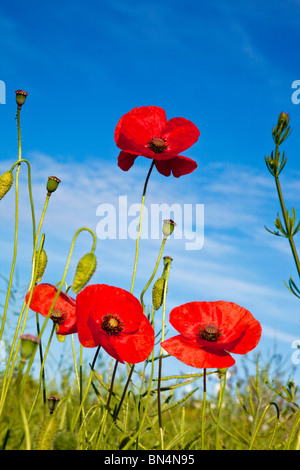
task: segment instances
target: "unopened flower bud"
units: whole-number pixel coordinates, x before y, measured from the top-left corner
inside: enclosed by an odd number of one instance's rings
[[[77,438],[75,433],[68,431],[63,431],[56,435],[56,436],[53,443],[53,450],[77,450],[78,446],[78,443]]]
[[[166,238],[171,235],[173,231],[176,224],[173,220],[169,219],[163,221],[163,227],[162,229],[164,237]]]
[[[282,112],[281,112],[278,119],[278,125],[280,125],[284,126],[287,122],[289,120],[289,116],[288,113]]]
[[[54,411],[57,405],[60,400],[58,397],[54,396],[51,396],[47,398],[48,402],[48,407],[51,415]]]
[[[28,358],[29,359],[34,352],[37,344],[41,344],[39,338],[31,334],[23,334],[21,337],[21,350],[20,352],[21,356],[21,360],[25,362]]]
[[[43,249],[40,254],[37,270],[36,281],[36,283],[39,283],[42,279],[44,272],[46,268],[48,259],[47,260],[47,255],[44,249]]]
[[[10,189],[13,183],[13,175],[12,171],[7,171],[0,176],[0,201]]]
[[[94,273],[96,269],[97,263],[94,253],[88,253],[81,258],[78,263],[77,266],[74,278],[72,285],[72,290],[77,294],[89,281]]]
[[[46,188],[48,192],[48,196],[49,195],[56,190],[58,186],[61,181],[60,179],[54,176],[50,176],[49,178],[48,176],[48,180]]]
[[[25,102],[26,98],[28,95],[28,93],[26,91],[22,90],[17,90],[15,91],[16,95],[16,103],[18,104],[18,108],[22,108],[21,107]]]
[[[154,310],[158,310],[161,306],[163,302],[163,298],[165,283],[165,279],[162,277],[158,279],[157,280],[153,286],[152,293],[152,302]]]

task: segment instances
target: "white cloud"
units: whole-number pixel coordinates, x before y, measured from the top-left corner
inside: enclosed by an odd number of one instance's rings
[[[195,300],[226,300],[235,302],[247,308],[265,325],[266,338],[270,338],[277,328],[276,339],[285,341],[293,336],[294,325],[298,321],[296,300],[283,285],[282,278],[287,279],[292,262],[285,239],[279,240],[264,232],[264,219],[268,214],[268,194],[270,190],[267,178],[257,172],[249,173],[249,168],[226,165],[226,169],[215,171],[202,169],[200,175],[190,175],[177,180],[152,173],[145,202],[150,207],[151,203],[203,203],[205,207],[205,240],[203,249],[196,251],[185,250],[185,240],[176,240],[173,236],[168,240],[163,254],[174,257],[171,270],[168,309],[176,305]],[[59,160],[34,152],[30,157],[32,164],[33,186],[37,214],[40,215],[45,198],[47,177],[51,175],[59,177],[62,181],[58,189],[51,197],[43,228],[46,234],[46,249],[49,261],[44,281],[56,283],[60,280],[75,231],[84,225],[95,231],[98,221],[96,210],[100,203],[112,203],[118,209],[119,195],[127,195],[129,204],[140,202],[143,185],[148,166],[142,158],[128,173],[122,172],[114,163],[102,162],[97,169],[92,161],[83,163]],[[129,289],[131,280],[136,240],[97,240],[98,267],[93,282],[105,282]],[[18,268],[23,274],[30,271],[32,242],[31,235],[31,217],[24,170],[21,174],[21,194],[20,235]],[[14,193],[12,189],[0,203],[0,218],[3,224],[0,236],[1,246],[1,275],[10,269],[13,229]],[[138,297],[152,273],[162,240],[141,239],[135,292]],[[89,234],[81,234],[75,248],[68,278],[70,283],[78,258],[90,249],[92,240]],[[1,162],[1,172],[10,167],[9,162]],[[273,256],[278,270],[274,273]],[[149,301],[151,291],[146,294]],[[216,184],[216,175],[220,176]]]

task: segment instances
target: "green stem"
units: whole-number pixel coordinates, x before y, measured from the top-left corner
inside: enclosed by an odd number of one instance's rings
[[[102,421],[100,430],[96,445],[96,449],[99,449],[103,438],[104,429],[106,424],[106,421],[109,410],[110,403],[112,396],[113,388],[117,369],[118,365],[118,361],[116,360],[111,380],[110,388],[105,410],[104,415]]]
[[[101,346],[98,346],[98,347],[94,356],[93,363],[92,361],[91,369],[88,382],[85,393],[81,401],[79,409],[72,424],[71,429],[73,433],[77,422],[81,414],[81,411],[87,397],[91,383],[92,383],[92,379],[94,372],[94,368]]]
[[[157,395],[158,415],[159,427],[160,431],[161,449],[162,451],[164,449],[164,445],[163,426],[162,422],[161,401],[161,387],[162,367],[162,363],[163,349],[164,348],[160,347],[159,363],[158,370],[158,376]],[[166,303],[166,299],[168,284],[169,273],[170,273],[171,262],[168,262],[165,269],[165,280],[163,296],[163,306],[162,321],[162,325],[161,342],[165,341],[164,340],[165,330],[165,323]]]
[[[143,308],[144,310],[144,300],[143,302],[144,295],[151,283],[157,271],[161,258],[166,241],[166,238],[163,238],[158,258],[153,272],[148,282],[142,292],[140,297]]]
[[[289,233],[289,231],[288,226],[289,228],[287,212],[286,211],[283,197],[278,175],[275,176],[275,181],[278,195],[284,220],[285,224],[286,232]],[[296,248],[294,242],[292,234],[291,236],[287,237],[289,241],[292,253],[294,258],[298,273],[299,277],[300,277],[300,263]]]
[[[45,375],[45,371],[43,367],[42,367],[44,360],[43,362],[43,357],[42,342],[40,342],[39,346],[40,360],[42,375],[43,393],[43,403],[45,406],[46,402],[46,392]],[[40,313],[36,312],[36,316],[37,332],[38,337],[40,334],[39,318],[39,314]]]
[[[206,449],[205,448],[204,440],[205,432],[205,420],[206,402],[206,370],[204,367],[203,382],[203,395],[202,414],[201,432],[201,436],[202,450]]]
[[[0,417],[3,410],[4,403],[15,365],[21,340],[18,341],[13,360],[11,361],[13,354],[15,346],[20,330],[24,312],[25,310],[25,317],[23,321],[23,326],[21,330],[21,334],[23,334],[25,327],[29,310],[29,306],[31,301],[33,290],[35,283],[37,267],[39,256],[42,248],[43,242],[43,237],[38,252],[37,249],[37,245],[41,229],[45,215],[49,200],[49,196],[47,195],[43,210],[34,244],[33,256],[32,261],[32,269],[31,278],[28,290],[30,294],[27,306],[24,300],[19,317],[9,356],[7,362],[2,384],[2,388],[0,404]],[[9,371],[10,366],[10,372],[7,384],[7,378]]]
[[[41,366],[40,372],[39,381],[35,398],[31,408],[31,410],[28,417],[28,422],[30,419],[33,411],[37,401],[40,390],[42,380],[43,376],[44,368],[46,360],[53,337],[55,330],[55,325],[54,322],[52,328],[51,332],[45,352]],[[29,372],[30,369],[28,367],[26,373],[24,376],[22,380],[22,387],[24,388]]]
[[[131,287],[130,291],[132,294],[133,290],[135,281],[137,265],[139,249],[140,236],[141,234],[142,222],[144,207],[146,192],[148,183],[152,170],[154,166],[154,161],[153,159],[148,173],[145,181],[142,198],[140,216],[138,233],[136,243],[136,248],[134,265],[132,279]]]
[[[220,420],[222,408],[224,397],[226,382],[226,373],[225,373],[221,375],[220,380],[220,389],[219,393],[218,410],[216,426],[216,450],[220,449],[219,448],[219,430]]]
[[[25,433],[26,450],[31,450],[31,443],[30,432],[27,418],[22,399],[22,395],[21,390],[22,390],[21,381],[22,373],[24,366],[25,362],[21,361],[19,365],[19,369],[17,379],[17,395],[19,408],[22,420]]]

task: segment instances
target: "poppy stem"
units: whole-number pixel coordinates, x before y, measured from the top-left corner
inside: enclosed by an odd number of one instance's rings
[[[94,370],[95,363],[99,353],[100,349],[101,349],[101,345],[99,345],[96,351],[93,361],[91,365],[91,369]]]
[[[166,238],[163,238],[159,254],[154,270],[148,282],[142,292],[140,298],[143,309],[144,311],[144,303],[143,299],[144,295],[152,281],[157,271],[161,258],[163,252],[164,246],[166,242]]]
[[[144,208],[145,198],[148,182],[153,168],[154,166],[154,161],[153,159],[145,181],[142,198],[140,216],[138,232],[136,243],[136,248],[134,265],[130,293],[134,292],[133,291],[135,281],[137,265],[139,249],[140,235],[141,235],[142,221]]]
[[[43,392],[43,404],[46,405],[46,394],[45,375],[45,371],[43,367],[42,374]],[[39,346],[40,362],[42,368],[43,360],[43,355],[42,342],[40,342]],[[37,332],[38,337],[40,334],[39,315],[38,311],[37,313],[36,311],[36,316]]]
[[[118,407],[113,417],[114,421],[116,421],[122,405],[125,397],[125,395],[127,391],[131,378],[134,370],[135,364],[133,364],[130,370],[130,372],[128,376],[127,381],[124,388],[123,393],[120,400]]]
[[[202,450],[204,450],[204,444],[205,426],[205,417],[206,399],[206,370],[204,367],[203,372],[203,394],[202,413],[201,434]]]
[[[162,358],[163,350],[160,346],[159,366],[158,371],[158,377],[157,396],[158,412],[158,416],[160,432],[161,446],[161,450],[164,450],[163,433],[162,417],[161,408],[161,388]],[[162,323],[162,327],[161,342],[164,340],[165,326],[166,299],[168,285],[168,281],[170,270],[171,264],[171,260],[167,264],[165,268],[166,269],[165,274],[165,281],[163,295],[163,306]]]
[[[112,395],[113,390],[114,382],[119,361],[116,360],[112,376],[111,381],[108,398],[107,401],[103,416],[102,421],[100,424],[100,428],[98,431],[98,436],[96,445],[96,449],[100,449],[100,444],[102,441],[102,439],[106,422],[108,413],[109,413],[109,407]]]

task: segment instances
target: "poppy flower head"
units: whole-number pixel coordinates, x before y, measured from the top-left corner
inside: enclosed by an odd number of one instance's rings
[[[127,362],[132,364],[144,361],[150,354],[154,346],[154,331],[151,324],[143,313],[143,309],[139,300],[130,293],[123,289],[103,284],[88,285],[77,295],[76,302],[76,309],[78,336],[80,343],[85,347],[92,348],[98,346],[102,346],[107,353],[120,362]]]
[[[192,146],[198,140],[200,133],[197,127],[190,121],[184,118],[173,118],[168,121],[165,112],[162,108],[155,106],[145,106],[135,108],[122,116],[117,125],[115,131],[115,140],[116,144],[121,150],[118,159],[118,165],[124,171],[128,171],[132,166],[139,155],[153,160],[158,171],[165,176],[170,176],[171,172],[176,178],[189,173],[197,169],[197,163],[193,160],[178,154]]]
[[[72,334],[77,332],[76,307],[76,301],[66,293],[62,292],[61,291],[50,314],[50,318],[56,326],[56,333],[59,335],[65,335]],[[50,284],[44,284],[40,283],[34,287],[31,299],[30,306],[32,310],[41,314],[42,316],[47,317],[54,300],[58,291],[57,287]],[[30,292],[27,292],[25,299],[26,303],[29,303]]]
[[[230,353],[242,354],[246,354],[257,346],[261,336],[261,324],[254,318],[250,312],[234,303],[230,302],[219,301],[217,302],[191,302],[175,308],[170,312],[170,323],[180,334],[166,340],[161,343],[162,347],[169,353],[188,365],[199,368],[222,368],[231,366],[236,362]]]

